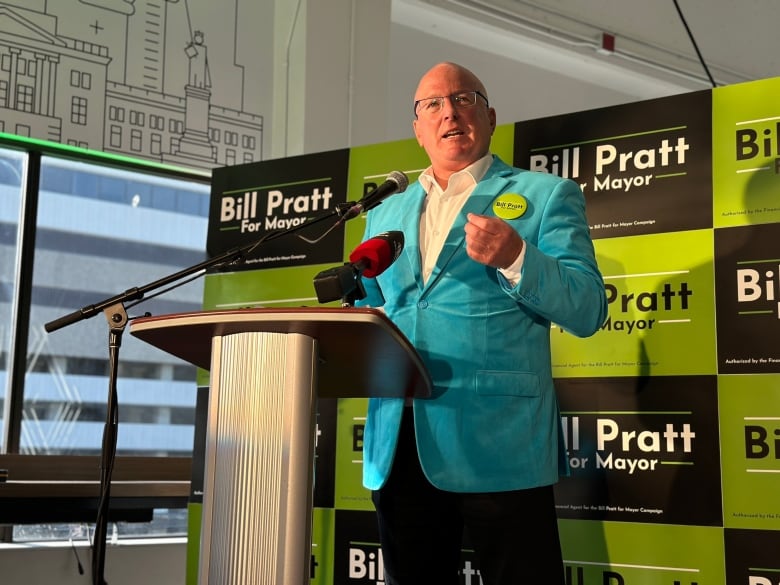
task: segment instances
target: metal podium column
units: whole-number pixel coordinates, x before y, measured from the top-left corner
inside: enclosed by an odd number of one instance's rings
[[[309,582],[316,401],[317,340],[305,335],[292,333],[243,332],[213,338],[212,350],[199,576],[199,584],[206,585],[300,585]]]

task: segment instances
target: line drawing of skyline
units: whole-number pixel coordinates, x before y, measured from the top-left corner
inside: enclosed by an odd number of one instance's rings
[[[0,3],[0,105],[3,131],[67,144],[199,168],[262,160],[263,116],[248,110],[246,104],[259,105],[261,100],[249,99],[243,62],[257,53],[257,44],[248,31],[243,13],[260,15],[251,2],[235,0],[217,3],[187,0],[16,0]],[[256,95],[258,80],[253,80],[249,94]]]

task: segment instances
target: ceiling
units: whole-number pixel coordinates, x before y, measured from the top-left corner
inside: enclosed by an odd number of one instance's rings
[[[780,42],[776,33],[780,20],[780,0],[677,0],[612,0],[393,0],[393,21],[434,36],[530,65],[550,70],[573,79],[596,84],[608,89],[649,96],[671,94],[780,75]]]

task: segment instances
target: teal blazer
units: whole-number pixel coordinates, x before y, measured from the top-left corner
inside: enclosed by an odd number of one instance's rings
[[[603,279],[597,265],[585,213],[584,196],[576,183],[552,175],[513,168],[496,157],[453,224],[429,281],[422,283],[419,241],[419,224],[425,192],[417,181],[404,193],[389,198],[367,214],[365,238],[390,230],[402,230],[406,241],[400,257],[379,277],[362,280],[368,296],[357,304],[384,308],[387,315],[412,342],[428,369],[434,385],[431,398],[413,400],[417,446],[422,467],[429,481],[440,489],[457,492],[489,492],[522,489],[555,483],[568,469],[558,405],[552,379],[550,349],[551,322],[582,338],[596,333],[608,314]],[[508,221],[524,239],[526,250],[521,279],[514,288],[496,269],[475,262],[466,254],[464,229],[467,213],[494,215],[493,202],[504,193],[521,194],[528,203],[525,213]],[[369,399],[363,454],[363,482],[368,489],[379,489],[390,475],[405,400],[392,398]]]

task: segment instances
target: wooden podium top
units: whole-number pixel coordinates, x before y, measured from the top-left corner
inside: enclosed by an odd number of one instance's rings
[[[419,355],[406,338],[384,314],[376,309],[360,308],[309,307],[299,308],[216,310],[136,318],[130,323],[130,334],[144,341],[203,369],[210,369],[212,337],[248,332],[298,333],[317,339],[320,362],[317,373],[319,397],[430,397],[432,385],[426,369]]]

